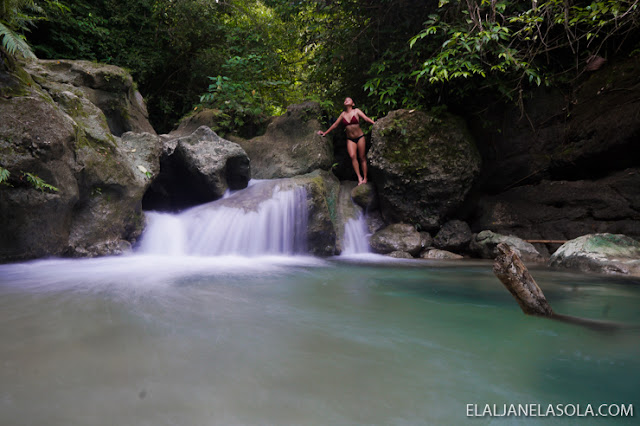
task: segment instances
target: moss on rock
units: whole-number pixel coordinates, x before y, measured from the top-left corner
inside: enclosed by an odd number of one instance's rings
[[[393,222],[403,221],[419,225],[422,229],[431,230],[437,229],[443,219],[460,206],[480,170],[481,158],[463,119],[447,113],[437,117],[418,111],[398,110],[375,122],[372,135],[372,148],[369,154],[373,180],[377,188],[383,213],[388,221]]]

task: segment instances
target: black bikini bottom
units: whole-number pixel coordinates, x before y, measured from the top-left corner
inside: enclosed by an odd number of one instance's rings
[[[360,139],[366,136],[364,134],[355,138],[351,138],[347,137],[347,139],[357,144]]]

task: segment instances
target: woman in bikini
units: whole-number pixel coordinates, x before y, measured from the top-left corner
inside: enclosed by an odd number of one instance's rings
[[[318,134],[323,137],[337,127],[340,123],[344,124],[347,138],[347,149],[354,169],[358,178],[359,185],[367,182],[367,163],[365,153],[365,140],[364,133],[358,124],[360,118],[369,123],[374,125],[374,121],[365,115],[360,109],[356,108],[352,99],[348,97],[344,100],[345,111],[343,111],[333,125],[326,132],[318,131]],[[360,160],[358,163],[358,156]]]

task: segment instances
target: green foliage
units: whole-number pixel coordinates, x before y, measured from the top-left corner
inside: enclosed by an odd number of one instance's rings
[[[32,173],[21,171],[20,181],[25,180],[33,187],[44,193],[45,190],[58,193],[59,189],[47,183],[42,179],[36,175]],[[11,173],[6,169],[0,166],[0,185],[12,186],[9,182],[9,178],[11,177]]]
[[[59,189],[47,183],[42,179],[36,175],[28,172],[21,171],[23,179],[24,177],[34,188],[44,192],[45,190],[58,193]]]
[[[19,54],[26,58],[35,58],[35,56],[26,42],[23,36],[17,34],[1,22],[0,23],[0,37],[2,48],[11,56]]]
[[[9,185],[8,181],[10,176],[10,172],[6,169],[0,166],[0,184],[7,185]]]
[[[519,101],[528,88],[575,79],[585,68],[585,61],[596,54],[608,58],[637,49],[639,18],[637,0],[540,0],[526,3],[513,0],[443,0],[429,3],[422,0],[354,0],[294,2],[287,0],[71,0],[52,1],[12,0],[12,4],[41,6],[47,16],[28,37],[40,57],[96,60],[129,68],[146,100],[152,124],[160,133],[171,130],[177,121],[199,104],[219,111],[219,131],[232,132],[245,127],[258,127],[264,116],[281,114],[287,105],[311,98],[337,113],[347,95],[370,116],[382,116],[394,108],[426,108],[445,104],[456,111],[500,96]],[[6,27],[16,32],[18,22],[16,18]],[[6,25],[5,15],[0,15],[0,22]]]
[[[588,58],[603,53],[605,42],[612,37],[623,36],[638,28],[637,1],[613,0],[586,2],[571,0],[544,0],[527,3],[503,0],[470,0],[465,2],[441,0],[439,9],[425,21],[423,30],[410,40],[409,45],[413,47],[427,40],[439,44],[440,48],[427,58],[413,74],[418,80],[425,79],[432,84],[454,83],[458,80],[480,78],[481,81],[463,87],[470,89],[491,85],[509,98],[517,98],[526,85],[538,86],[547,84],[570,71],[575,76],[585,69],[584,65]],[[467,89],[460,94],[470,95]]]
[[[0,0],[0,51],[12,57],[19,55],[25,58],[36,58],[25,37],[22,33],[29,31],[36,21],[44,19],[42,15],[43,11],[39,4],[52,2],[52,0],[41,1],[37,2],[33,0]]]

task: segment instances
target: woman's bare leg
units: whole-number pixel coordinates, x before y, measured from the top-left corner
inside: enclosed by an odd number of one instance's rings
[[[358,155],[360,159],[360,169],[362,170],[363,180],[359,183],[367,183],[367,175],[368,171],[367,160],[365,150],[366,152],[366,140],[364,134],[358,141],[357,147],[358,151]]]
[[[347,147],[348,153],[352,161],[352,165],[356,174],[357,175],[359,184],[363,183],[363,179],[360,173],[360,170],[357,156],[356,152],[357,148],[356,143],[350,140],[347,140]]]

